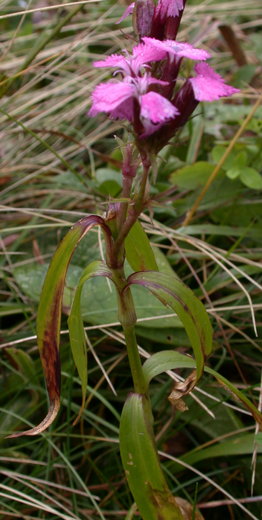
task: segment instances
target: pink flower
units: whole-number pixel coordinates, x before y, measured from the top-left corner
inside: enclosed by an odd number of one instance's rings
[[[145,76],[135,78],[127,77],[122,81],[102,83],[95,88],[92,95],[92,106],[88,114],[94,116],[98,113],[103,112],[108,114],[114,119],[125,119],[133,123],[135,127],[143,137],[150,135],[163,125],[164,123],[177,115],[178,111],[174,105],[167,99],[156,92],[148,90],[152,84],[158,84],[163,85],[163,81],[144,75]]]
[[[153,0],[137,0],[127,7],[122,16],[117,23],[122,22],[129,15],[134,12],[135,16],[135,29],[140,38],[147,35],[159,37],[162,32],[163,37],[166,29],[165,24],[169,25],[170,23],[174,32],[173,36],[175,39],[180,22],[181,17],[185,6],[186,0],[158,0],[157,5],[154,4]],[[169,37],[173,37],[170,34]]]
[[[168,39],[175,40],[178,31],[186,0],[159,0],[155,8],[154,15],[152,20],[151,29],[146,35],[162,40]]]
[[[111,114],[116,111],[116,118],[127,119],[132,122],[133,118],[133,106],[132,100],[136,95],[136,88],[134,84],[122,82],[109,82],[105,83],[100,83],[94,90],[92,94],[92,106],[89,112],[90,117],[102,112]]]
[[[144,131],[141,137],[145,137],[150,135],[162,127],[163,124],[169,120],[173,119],[179,113],[175,106],[169,102],[166,98],[155,92],[150,91],[142,97],[140,118],[142,122],[144,127]]]
[[[175,58],[173,57],[180,58],[184,57],[189,58],[195,60],[205,60],[210,58],[210,54],[204,50],[200,49],[194,47],[188,43],[180,43],[176,41],[172,40],[167,40],[161,41],[154,38],[144,37],[143,40],[146,47],[152,47],[157,52],[162,52],[169,56],[171,60]]]
[[[160,17],[159,18],[162,20],[167,18],[168,17],[175,17],[179,16],[180,11],[184,9],[184,3],[186,3],[182,0],[159,0],[155,10],[155,15]]]
[[[113,54],[107,57],[103,60],[100,60],[93,63],[94,66],[98,68],[110,67],[117,68],[127,75],[135,76],[139,74],[144,66],[153,61],[158,61],[164,59],[166,55],[166,51],[151,45],[139,44],[133,48],[133,53],[131,56],[126,53],[125,57],[124,55]]]
[[[230,96],[235,93],[239,92],[239,89],[233,87],[229,85],[225,84],[224,79],[218,74],[206,63],[202,62],[195,66],[196,77],[192,78],[189,80],[192,86],[194,94],[195,99],[199,101],[213,101],[218,99],[223,96]]]

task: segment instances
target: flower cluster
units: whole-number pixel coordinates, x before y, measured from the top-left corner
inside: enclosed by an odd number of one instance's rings
[[[140,41],[133,49],[132,53],[114,54],[105,59],[94,63],[94,67],[111,67],[116,69],[113,80],[98,85],[94,90],[92,96],[92,106],[88,114],[93,116],[101,112],[108,114],[112,119],[126,120],[131,123],[137,142],[156,152],[162,148],[175,133],[189,118],[199,102],[216,100],[222,96],[230,96],[239,90],[226,84],[221,76],[216,73],[205,61],[211,56],[204,50],[196,48],[188,43],[182,43],[175,40],[186,0],[158,0],[156,5],[150,0],[138,0],[128,7],[122,18],[123,19],[134,10],[134,16],[136,28]],[[183,59],[189,59],[196,62],[192,74],[181,83],[179,75]]]

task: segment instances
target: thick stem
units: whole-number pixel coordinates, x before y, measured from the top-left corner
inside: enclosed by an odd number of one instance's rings
[[[124,327],[123,325],[123,330],[125,337],[128,356],[134,387],[135,392],[139,394],[146,395],[147,393],[146,383],[145,380],[140,357],[137,344],[135,331],[134,326],[130,327]]]
[[[143,371],[137,343],[135,331],[136,317],[135,309],[132,295],[129,287],[126,287],[127,282],[123,268],[113,270],[113,276],[112,278],[117,288],[118,302],[118,310],[119,320],[122,326],[125,337],[129,363],[133,381],[135,392],[137,393],[146,395],[146,391],[147,387]]]
[[[116,286],[118,298],[118,308],[119,320],[122,326],[125,337],[129,363],[133,380],[135,392],[146,396],[147,388],[137,344],[135,331],[136,317],[134,303],[130,289],[127,285],[127,280],[125,276],[124,269],[125,252],[124,241],[131,228],[138,218],[145,206],[147,198],[147,188],[148,176],[151,165],[150,158],[144,153],[141,157],[143,165],[143,171],[138,192],[131,202],[123,202],[119,207],[115,216],[115,223],[116,225],[112,248],[107,246],[107,252],[108,264],[111,269],[112,275],[112,279]],[[123,171],[123,184],[122,197],[129,199],[132,187],[133,175],[124,175]],[[127,161],[124,167],[132,173],[132,163]],[[129,152],[126,157],[131,161],[131,156]]]

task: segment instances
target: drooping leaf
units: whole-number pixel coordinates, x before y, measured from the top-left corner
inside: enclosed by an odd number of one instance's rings
[[[130,265],[135,271],[152,270],[157,271],[158,269],[153,250],[152,249],[148,238],[141,224],[138,220],[132,227],[127,236],[125,242],[126,256],[127,260]]]
[[[81,414],[85,404],[88,371],[87,370],[87,357],[86,344],[83,326],[83,322],[81,312],[81,299],[83,286],[86,281],[93,277],[100,276],[105,276],[110,277],[111,273],[107,266],[103,262],[95,261],[90,264],[84,271],[79,281],[75,294],[68,320],[70,343],[73,358],[80,378],[82,389],[82,405],[78,416],[74,422],[75,425]]]
[[[154,442],[152,430],[152,421],[146,398],[140,394],[130,394],[127,399],[122,412],[120,424],[120,452],[128,483],[143,520],[183,520],[183,516],[174,498],[169,490],[162,471]]]
[[[180,353],[172,351],[163,351],[152,355],[143,365],[143,370],[147,384],[149,384],[152,379],[164,372],[178,368],[188,368],[192,369],[196,367],[196,362],[191,358]],[[204,366],[204,371],[214,376],[217,381],[227,390],[250,411],[254,418],[260,425],[262,428],[262,415],[255,406],[245,395],[245,394],[235,387],[231,382],[214,370],[207,366]]]
[[[175,277],[171,277],[163,273],[150,271],[146,272],[135,273],[128,278],[129,284],[137,284],[145,287],[153,294],[164,304],[172,308],[177,314],[184,326],[192,346],[196,360],[197,380],[203,372],[205,358],[211,353],[212,347],[212,329],[209,318],[203,305],[194,295],[192,291],[181,281]]]
[[[22,435],[37,435],[46,429],[54,420],[59,410],[60,404],[60,371],[59,344],[62,302],[65,279],[69,263],[73,253],[78,243],[93,226],[100,225],[104,231],[106,239],[110,240],[110,231],[101,217],[93,215],[91,215],[82,219],[75,224],[65,236],[55,252],[47,273],[42,290],[38,311],[37,320],[37,332],[38,344],[50,403],[47,415],[39,425],[31,429],[21,432],[17,432],[8,437],[18,437]]]

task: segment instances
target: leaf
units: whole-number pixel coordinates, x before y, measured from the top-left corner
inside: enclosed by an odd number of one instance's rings
[[[215,164],[219,162],[225,153],[228,147],[220,145],[216,145],[212,150],[211,152],[211,156]],[[229,154],[224,162],[223,167],[225,169],[229,169],[231,168],[233,163],[236,156],[236,152],[234,148]]]
[[[254,443],[256,440],[256,434],[246,434],[237,436],[232,439],[217,443],[209,447],[205,448],[201,448],[201,446],[198,448],[189,452],[181,457],[182,460],[191,465],[193,465],[201,460],[210,459],[214,457],[242,456],[253,454],[254,448]],[[258,448],[258,453],[262,453],[262,447],[261,444]]]
[[[172,351],[163,351],[152,355],[143,365],[143,370],[146,382],[148,386],[152,378],[164,372],[178,368],[189,368],[191,369],[196,367],[196,362],[191,358],[180,353]],[[204,371],[214,376],[221,385],[228,390],[250,411],[254,418],[262,428],[262,415],[249,399],[229,381],[224,377],[214,370],[206,366],[204,368]]]
[[[166,255],[159,248],[154,246],[153,251],[157,266],[157,270],[173,276],[177,276],[177,275],[170,264]]]
[[[241,168],[237,166],[235,166],[226,171],[226,174],[229,179],[233,180],[240,176],[241,172]]]
[[[108,276],[110,279],[111,272],[103,262],[95,261],[90,264],[84,271],[79,281],[75,294],[68,320],[70,343],[73,358],[80,378],[82,389],[82,405],[78,415],[74,422],[76,424],[81,415],[85,404],[87,383],[87,356],[86,345],[81,312],[81,296],[84,283],[92,277],[101,276]]]
[[[115,170],[108,168],[100,168],[96,170],[96,183],[101,193],[114,197],[120,192],[121,188],[121,174]]]
[[[95,225],[100,225],[104,232],[108,241],[111,233],[109,229],[102,218],[94,215],[90,215],[77,222],[65,236],[55,252],[47,273],[42,290],[39,305],[37,319],[37,332],[38,344],[50,403],[47,415],[39,425],[29,430],[12,434],[8,438],[26,435],[36,435],[44,431],[54,420],[59,410],[60,404],[60,362],[59,353],[60,331],[61,316],[63,293],[66,275],[69,263],[73,253],[78,243],[89,230]]]
[[[138,394],[130,394],[127,399],[122,412],[120,424],[120,452],[128,483],[143,520],[184,520],[177,503],[169,490],[162,471],[153,438],[151,413],[145,396]]]
[[[87,322],[93,324],[102,324],[117,321],[117,300],[115,291],[111,291],[105,279],[101,277],[95,280],[91,279],[87,288],[83,287],[81,308],[83,319]],[[134,286],[134,299],[136,308],[137,316],[142,321],[137,323],[142,327],[150,328],[153,327],[161,328],[172,327],[181,327],[182,325],[178,317],[172,316],[173,312],[171,309],[166,309],[153,295],[145,292],[140,286]],[[14,270],[15,279],[21,290],[32,300],[38,303],[40,296],[43,282],[47,269],[47,265],[34,264],[29,266],[25,265],[19,267]],[[66,311],[70,309],[75,289],[83,270],[79,265],[70,264],[67,272],[66,281],[63,298],[63,309]],[[92,251],[89,262],[86,254],[87,263],[94,260]],[[158,319],[157,316],[161,316],[170,314],[170,317]],[[73,259],[75,262],[75,255],[78,255],[78,247]],[[150,318],[152,319],[143,321],[143,318]],[[132,272],[131,267],[128,272]]]
[[[209,355],[212,349],[212,329],[209,318],[203,305],[194,295],[192,291],[181,281],[177,278],[158,272],[149,271],[145,272],[135,273],[128,278],[129,285],[137,284],[145,287],[164,304],[172,308],[177,314],[184,326],[192,346],[196,360],[197,374],[197,380],[201,377],[203,371],[205,358]]]
[[[200,512],[188,501],[183,498],[179,497],[175,497],[175,499],[180,508],[183,515],[183,520],[204,520],[204,518]]]
[[[204,185],[207,181],[214,169],[214,165],[204,161],[200,161],[186,166],[177,170],[171,174],[171,180],[173,184],[186,189],[195,189],[199,187]]]
[[[152,270],[157,271],[158,269],[153,250],[152,249],[148,237],[143,228],[141,223],[138,220],[132,227],[127,236],[125,242],[126,256],[127,260],[130,265],[135,271]]]
[[[241,170],[240,178],[243,183],[244,184],[249,188],[253,189],[258,190],[262,189],[262,177],[259,173],[258,171],[253,168],[249,167],[246,167]]]
[[[29,380],[31,384],[37,384],[35,364],[32,359],[27,352],[17,348],[13,347],[9,347],[4,353],[9,357],[7,358],[11,358],[12,362],[16,369],[24,380]]]

